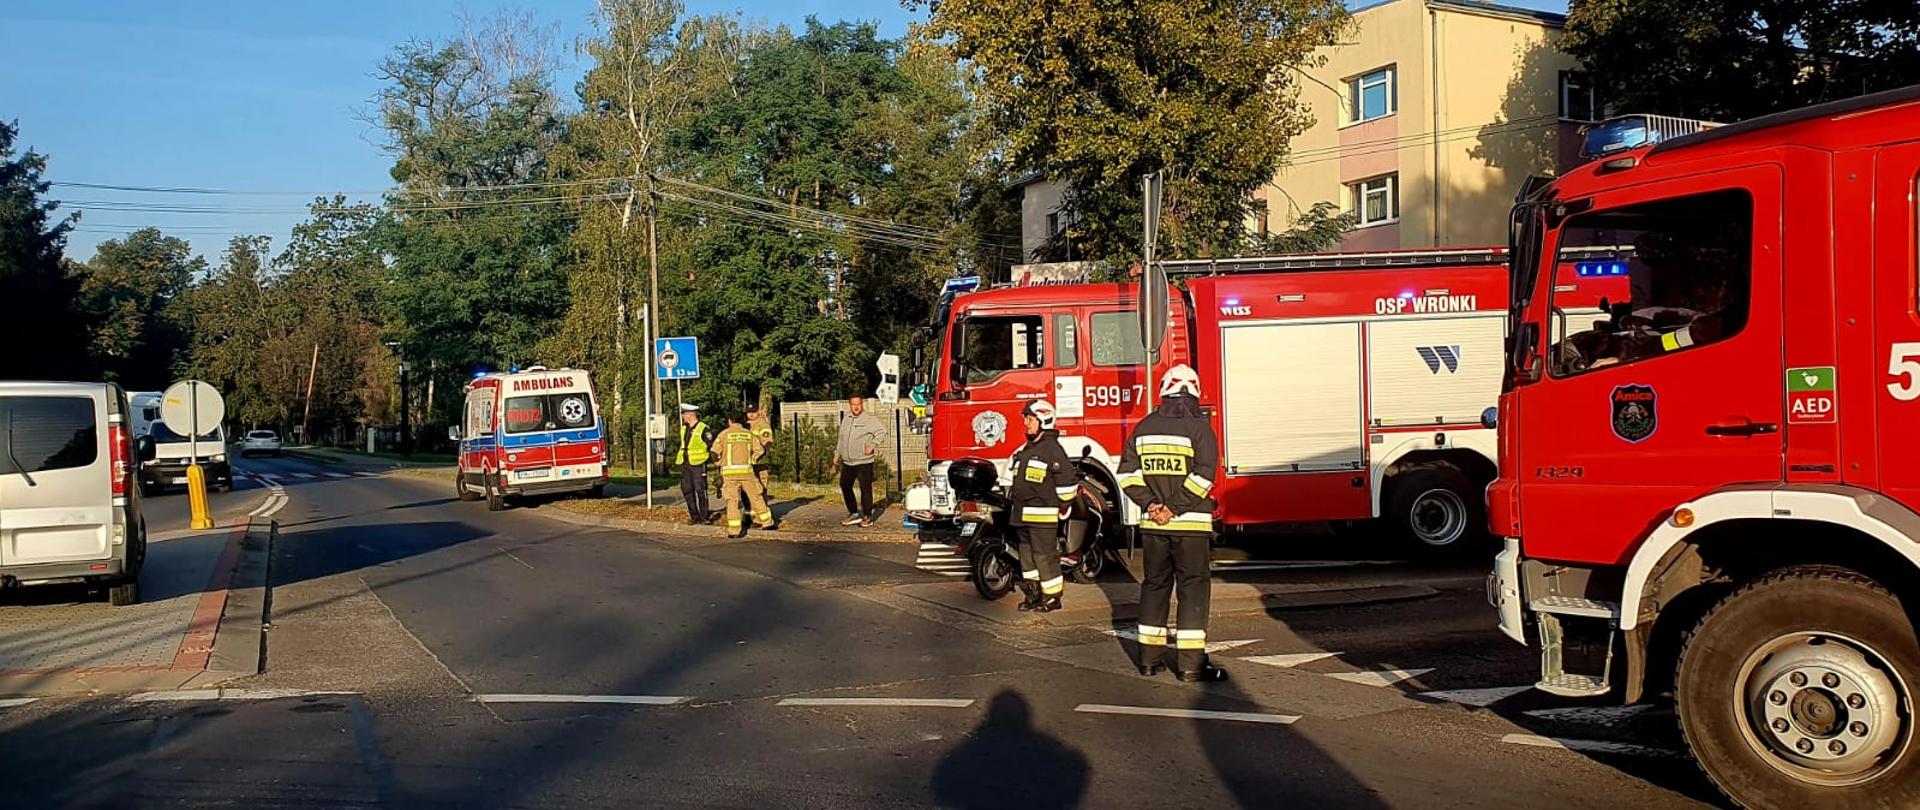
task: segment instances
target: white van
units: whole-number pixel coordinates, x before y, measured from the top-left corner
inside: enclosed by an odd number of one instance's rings
[[[126,396],[117,385],[105,383],[0,382],[0,587],[83,582],[106,588],[110,603],[125,606],[138,600],[138,576],[146,555],[146,534],[135,473],[137,465]]]
[[[196,461],[202,466],[208,491],[232,490],[231,468],[227,456],[226,435],[221,427],[217,426],[199,436],[197,442],[190,441],[182,432],[177,432],[164,421],[151,421],[147,437],[154,441],[155,455],[140,464],[140,479],[143,490],[148,493],[159,492],[170,486],[186,486],[188,467]],[[193,450],[197,444],[197,457]]]

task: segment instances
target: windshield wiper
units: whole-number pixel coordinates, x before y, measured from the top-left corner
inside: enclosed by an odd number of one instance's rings
[[[37,484],[21,462],[15,456],[13,450],[14,441],[13,437],[14,415],[13,411],[9,410],[7,420],[7,435],[6,448],[7,458],[13,466],[15,471],[19,473],[30,487],[37,487]]]

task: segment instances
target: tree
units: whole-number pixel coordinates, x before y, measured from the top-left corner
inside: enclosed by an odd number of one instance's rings
[[[1140,178],[1165,170],[1164,243],[1172,254],[1211,255],[1234,251],[1243,243],[1254,190],[1269,182],[1285,157],[1288,140],[1312,123],[1296,96],[1294,72],[1315,62],[1315,48],[1332,45],[1347,19],[1343,4],[1334,0],[1148,0],[1119,4],[1087,0],[1035,3],[1018,0],[927,0],[933,14],[924,35],[951,40],[955,55],[980,73],[980,88],[1017,169],[1036,170],[1065,183],[1075,253],[1123,264],[1139,254],[1141,229]]]
[[[1602,99],[1614,110],[1732,121],[1814,103],[1920,82],[1920,4],[1900,1],[1768,0],[1573,0],[1561,48],[1583,62]]]
[[[184,365],[185,374],[208,382],[223,393],[229,417],[241,425],[282,425],[285,404],[273,402],[263,385],[262,365],[271,343],[284,330],[269,307],[266,268],[271,239],[265,236],[237,236],[231,239],[216,271],[188,291],[185,298],[190,317],[189,356]]]
[[[387,215],[375,233],[376,242],[391,259],[379,294],[389,315],[387,333],[399,341],[405,361],[437,382],[444,403],[429,403],[429,409],[439,413],[473,370],[531,364],[538,360],[536,348],[568,306],[568,289],[556,255],[569,227],[563,212],[554,203],[556,177],[548,161],[566,126],[550,84],[549,30],[522,18],[468,24],[464,37],[445,43],[409,42],[383,63],[379,76],[388,83],[376,98],[376,110],[368,116],[384,129],[400,188],[388,196]]]
[[[92,379],[82,316],[72,309],[78,290],[78,279],[69,276],[62,260],[66,237],[78,215],[56,216],[57,203],[40,199],[50,186],[41,178],[47,166],[46,156],[32,151],[16,152],[14,144],[18,133],[17,123],[0,122],[0,346],[10,347],[0,354],[0,378]]]
[[[93,258],[77,267],[79,308],[93,327],[88,349],[102,375],[132,390],[161,389],[174,380],[176,363],[185,360],[186,335],[191,327],[189,313],[182,296],[190,284],[207,269],[205,260],[192,254],[188,242],[151,227],[137,230],[120,239],[100,243]]]

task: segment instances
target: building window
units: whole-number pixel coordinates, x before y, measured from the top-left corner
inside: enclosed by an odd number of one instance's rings
[[[1270,213],[1263,202],[1261,207],[1256,212],[1256,231],[1257,235],[1264,238],[1270,235]]]
[[[1059,223],[1059,213],[1057,212],[1049,212],[1046,216],[1046,231],[1049,238],[1056,235],[1060,232]]]
[[[1391,65],[1347,80],[1351,112],[1349,122],[1354,123],[1376,119],[1395,114],[1397,106],[1396,70]]]
[[[1559,75],[1560,83],[1559,91],[1560,117],[1567,120],[1580,121],[1600,121],[1602,110],[1594,90],[1584,73],[1576,71],[1561,71]]]
[[[1361,181],[1350,185],[1350,203],[1357,227],[1361,227],[1398,221],[1400,214],[1397,174],[1390,174]]]

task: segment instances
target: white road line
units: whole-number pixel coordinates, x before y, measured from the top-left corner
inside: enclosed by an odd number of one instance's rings
[[[354,695],[358,693],[347,691],[327,691],[284,689],[206,689],[151,692],[131,695],[127,700],[134,703],[176,702],[226,700],[262,700],[326,696]]]
[[[1162,717],[1184,719],[1217,720],[1286,725],[1299,721],[1300,716],[1287,715],[1169,708],[1142,707],[1099,704],[1082,704],[1075,708],[1075,712],[1107,714]]]
[[[338,479],[347,479],[355,477],[353,474],[347,473],[331,472],[326,474],[330,477]]]
[[[950,552],[954,551],[954,546],[946,543],[930,542],[923,542],[919,545],[921,549],[938,549]]]
[[[1303,570],[1401,564],[1405,561],[1379,560],[1303,561],[1294,562],[1263,560],[1243,560],[1225,559],[1212,561],[1212,569],[1217,571]]]
[[[10,708],[27,705],[36,702],[39,698],[7,698],[5,699],[0,699],[0,708]]]
[[[970,572],[966,571],[958,571],[934,570],[927,573],[932,573],[937,575],[953,577],[964,577],[968,576]]]
[[[1445,690],[1420,693],[1419,697],[1477,707],[1485,707],[1505,699],[1535,689],[1530,685],[1525,686],[1501,687],[1455,690]]]
[[[543,704],[615,704],[638,705],[677,705],[691,700],[691,696],[615,695],[524,694],[503,693],[499,694],[478,694],[473,696],[473,701],[491,704],[534,703]]]
[[[275,490],[258,506],[247,515],[254,517],[268,517],[276,513],[286,505],[287,497],[283,491]]]
[[[1382,687],[1396,684],[1402,681],[1432,672],[1433,668],[1417,668],[1415,669],[1393,669],[1336,673],[1322,673],[1329,677],[1361,685]]]
[[[1290,668],[1330,658],[1342,654],[1338,652],[1316,652],[1312,653],[1303,653],[1250,656],[1239,659],[1245,661],[1277,667]]]
[[[842,698],[789,698],[780,700],[776,705],[791,707],[916,707],[939,708],[966,708],[976,702],[972,699],[918,698],[863,698],[846,697]]]
[[[1511,744],[1565,750],[1588,753],[1651,757],[1683,757],[1683,753],[1677,750],[1636,744],[1609,741],[1566,738],[1553,738],[1528,734],[1509,734],[1502,737],[1501,742]]]
[[[1636,704],[1623,706],[1581,706],[1533,710],[1522,712],[1527,716],[1543,720],[1612,726],[1621,724],[1654,708],[1651,704]]]

